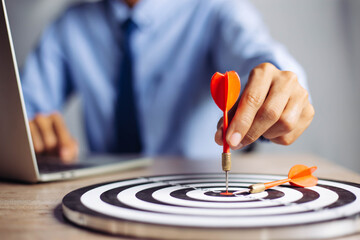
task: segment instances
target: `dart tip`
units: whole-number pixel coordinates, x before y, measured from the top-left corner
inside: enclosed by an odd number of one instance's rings
[[[225,171],[225,177],[226,189],[226,193],[228,193],[228,171]]]

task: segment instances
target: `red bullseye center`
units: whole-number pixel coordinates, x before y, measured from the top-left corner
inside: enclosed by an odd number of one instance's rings
[[[224,191],[226,192],[221,192],[220,195],[230,196],[234,194],[232,192]]]

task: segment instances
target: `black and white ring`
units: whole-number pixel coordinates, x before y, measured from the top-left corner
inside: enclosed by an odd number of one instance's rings
[[[173,175],[131,179],[91,186],[74,191],[65,196],[63,200],[63,207],[65,215],[72,220],[74,220],[66,214],[70,212],[77,212],[98,217],[103,219],[110,218],[114,220],[165,226],[215,229],[243,229],[293,226],[327,222],[345,218],[359,216],[360,210],[360,189],[358,185],[319,179],[318,186],[304,189],[287,185],[282,185],[258,194],[246,194],[234,196],[223,196],[218,193],[224,189],[224,176],[220,174],[191,174],[187,175]],[[271,181],[280,179],[285,176],[238,174],[231,174],[229,191],[236,191],[245,188],[254,183]]]

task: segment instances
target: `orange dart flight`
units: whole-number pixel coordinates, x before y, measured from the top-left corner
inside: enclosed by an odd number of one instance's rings
[[[318,180],[319,179],[311,174],[318,168],[316,166],[310,167],[308,167],[304,165],[294,165],[290,170],[288,174],[288,178],[286,179],[274,181],[266,183],[259,183],[249,186],[249,189],[241,191],[234,192],[233,194],[237,194],[245,192],[256,193],[258,193],[270,188],[289,182],[291,185],[301,187],[312,187],[317,185]]]
[[[226,141],[226,133],[228,125],[228,112],[234,105],[239,97],[241,85],[239,76],[235,71],[231,71],[224,74],[217,72],[212,76],[210,88],[212,97],[217,105],[223,112],[223,143],[222,166],[224,172],[225,170],[226,178],[226,194],[228,191],[228,171],[230,171],[231,165],[231,158],[229,145]]]
[[[239,76],[235,71],[231,71],[224,74],[217,72],[212,76],[211,82],[211,93],[212,97],[217,105],[224,113],[223,118],[223,140],[224,146],[223,152],[230,153],[229,147],[225,140],[225,135],[228,125],[228,118],[227,113],[233,106],[236,102],[239,96],[240,92],[241,85]]]

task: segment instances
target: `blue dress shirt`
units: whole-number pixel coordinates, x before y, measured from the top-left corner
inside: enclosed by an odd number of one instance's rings
[[[280,69],[294,71],[303,87],[307,88],[304,72],[283,46],[272,39],[257,12],[247,0],[183,0],[179,1],[159,0],[142,0],[131,10],[120,0],[105,0],[99,2],[85,3],[72,7],[46,29],[37,47],[28,58],[21,74],[22,84],[28,117],[33,118],[36,113],[50,113],[56,110],[60,111],[68,96],[75,92],[81,96],[84,112],[85,128],[90,149],[94,152],[116,152],[115,109],[116,96],[122,57],[120,25],[130,16],[138,27],[133,34],[132,45],[134,72],[133,76],[142,145],[144,154],[175,154],[194,158],[216,156],[221,153],[222,148],[215,144],[214,137],[217,121],[222,114],[211,98],[209,87],[211,77],[214,72],[237,71],[241,78],[242,90],[246,84],[248,75],[252,68],[263,62],[271,62]]]

